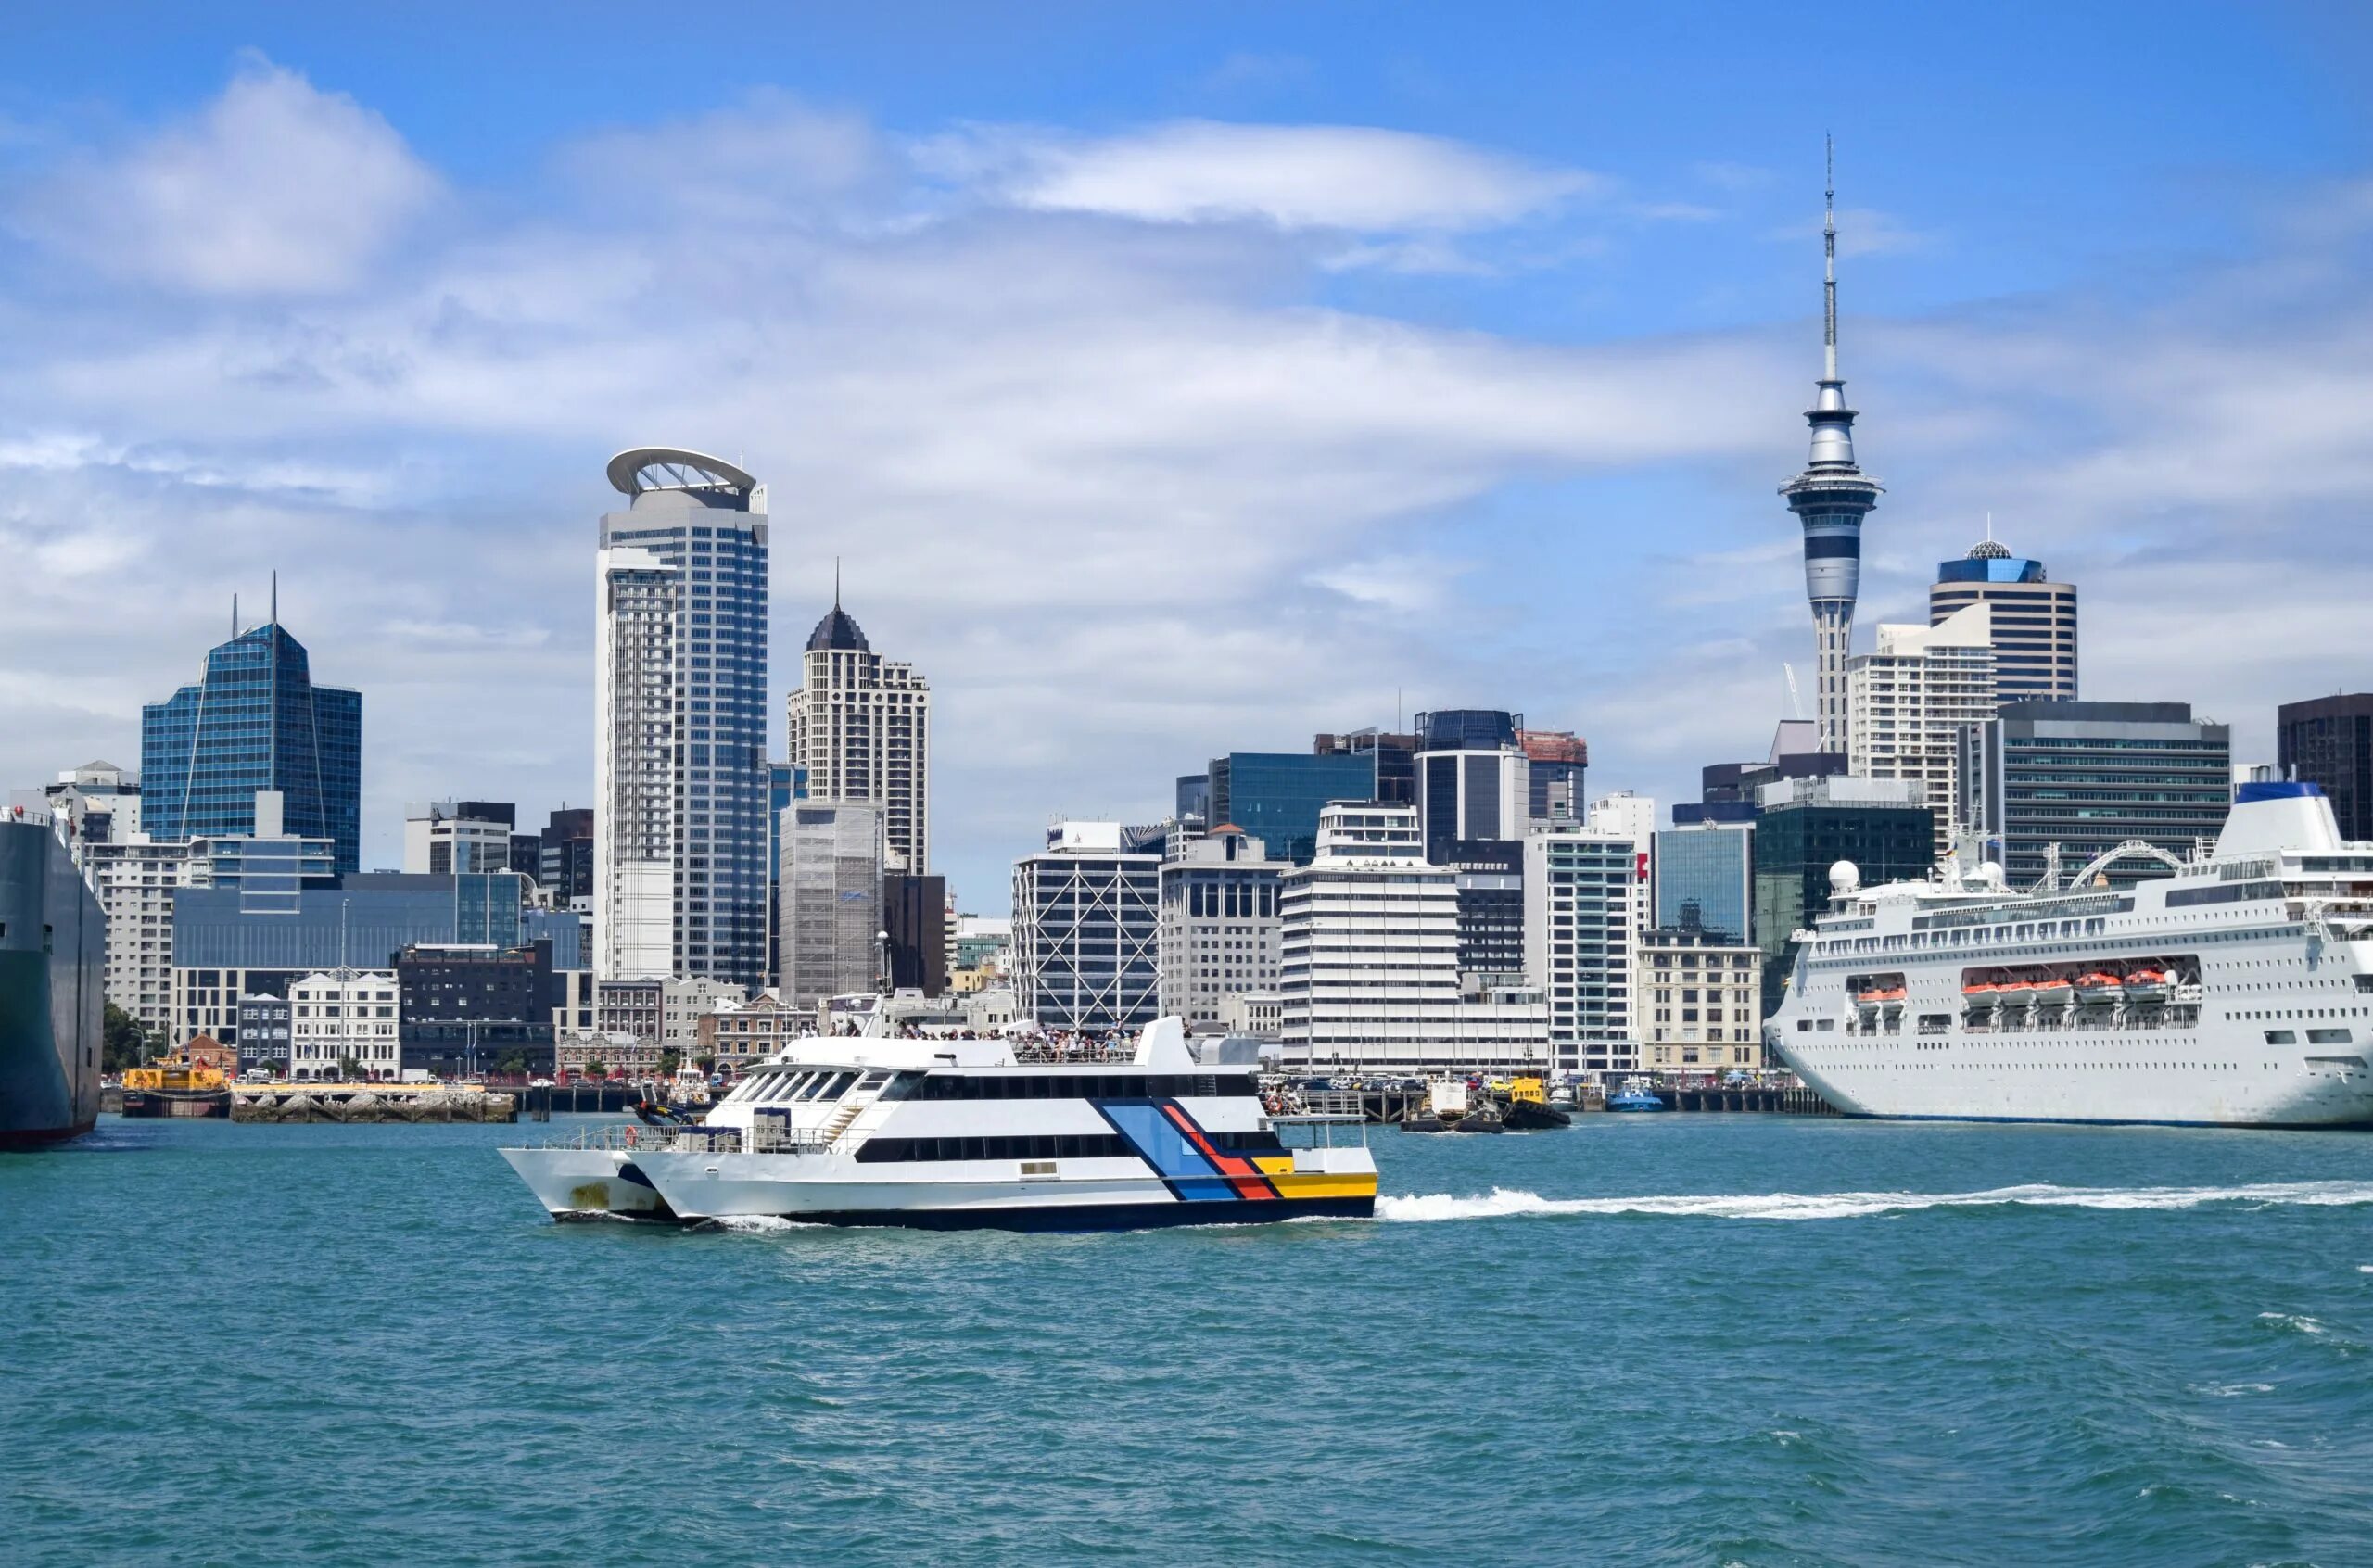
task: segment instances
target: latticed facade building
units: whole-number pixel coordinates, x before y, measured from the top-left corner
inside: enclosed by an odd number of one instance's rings
[[[1160,854],[1124,850],[1118,824],[1072,824],[1059,828],[1048,850],[1016,862],[1012,893],[1012,970],[1019,1011],[1047,1030],[1135,1030],[1153,1020],[1159,1005]]]

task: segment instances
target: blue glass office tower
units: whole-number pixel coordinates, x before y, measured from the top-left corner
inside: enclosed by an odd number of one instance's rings
[[[1753,828],[1750,824],[1709,823],[1656,832],[1654,863],[1654,920],[1660,929],[1696,929],[1739,944],[1754,940],[1751,923],[1753,901]]]
[[[143,828],[156,840],[174,840],[254,834],[256,792],[273,790],[282,793],[285,834],[331,841],[335,872],[358,870],[362,695],[354,689],[313,685],[306,649],[276,623],[273,622],[239,633],[209,652],[200,683],[181,688],[171,699],[143,707]]]
[[[1234,753],[1212,759],[1206,778],[1211,828],[1229,823],[1263,841],[1269,855],[1306,866],[1313,860],[1320,811],[1328,802],[1373,800],[1377,787],[1376,754]]]

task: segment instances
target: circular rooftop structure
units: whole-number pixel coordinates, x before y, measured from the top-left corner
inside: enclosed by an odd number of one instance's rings
[[[686,449],[648,447],[623,450],[611,459],[606,469],[607,479],[618,492],[631,497],[657,489],[748,494],[757,487],[755,478],[736,465],[712,456]]]
[[[2012,553],[2004,546],[1990,538],[1972,548],[1968,552],[1968,560],[1992,560],[2010,559]]]

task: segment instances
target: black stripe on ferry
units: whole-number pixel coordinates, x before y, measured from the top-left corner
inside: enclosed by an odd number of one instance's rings
[[[1113,1134],[1060,1134],[976,1137],[919,1138],[874,1137],[860,1146],[855,1157],[859,1163],[1008,1159],[1137,1157],[1137,1150],[1125,1138]],[[1234,1155],[1285,1153],[1282,1144],[1272,1132],[1205,1132],[1217,1150]]]
[[[1135,1101],[1184,1097],[1254,1097],[1258,1092],[1250,1074],[1238,1071],[1211,1075],[1093,1075],[1030,1072],[1001,1076],[969,1072],[954,1076],[926,1075],[904,1098],[916,1101],[1013,1099],[1122,1100]]]

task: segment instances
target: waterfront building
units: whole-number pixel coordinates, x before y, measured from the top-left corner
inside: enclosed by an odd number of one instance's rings
[[[1530,820],[1542,822],[1583,820],[1585,814],[1585,776],[1588,758],[1587,741],[1572,732],[1524,729],[1517,733],[1517,741],[1527,759]]]
[[[415,944],[400,951],[395,966],[399,993],[400,1054],[402,1069],[438,1077],[468,1076],[488,1071],[550,1074],[554,1067],[555,1015],[562,1001],[546,941],[511,948],[474,944]]]
[[[1652,922],[1656,928],[1691,928],[1736,943],[1752,941],[1753,827],[1746,823],[1702,823],[1658,831],[1655,836]]]
[[[1493,710],[1448,710],[1417,714],[1416,791],[1427,859],[1440,865],[1453,840],[1522,839],[1532,812],[1528,759],[1517,740],[1522,716]]]
[[[1838,362],[1834,179],[1825,190],[1823,321],[1824,360],[1814,405],[1806,414],[1811,430],[1808,466],[1780,490],[1802,528],[1807,589],[1816,630],[1816,718],[1821,752],[1848,752],[1850,730],[1848,676],[1854,615],[1859,591],[1861,528],[1884,489],[1857,464],[1851,437],[1857,412],[1846,405]]]
[[[1375,791],[1379,755],[1374,752],[1308,753],[1233,752],[1212,759],[1207,769],[1209,822],[1229,824],[1262,841],[1270,856],[1297,865],[1307,864],[1313,854],[1320,813],[1330,801],[1370,799]]]
[[[563,808],[550,812],[547,823],[538,835],[538,865],[534,875],[554,907],[590,915],[593,908],[595,826],[593,808]]]
[[[1046,851],[1017,860],[1012,883],[1012,977],[1020,1013],[1049,1030],[1136,1030],[1158,1017],[1161,854],[1126,847],[1135,841],[1119,823],[1066,822],[1050,828]]]
[[[407,804],[401,870],[415,874],[447,874],[515,869],[513,846],[517,808],[510,803],[445,800]],[[532,877],[539,869],[539,865],[526,868]]]
[[[1441,846],[1434,863],[1452,871],[1457,897],[1459,968],[1464,977],[1489,977],[1501,983],[1514,982],[1526,973],[1523,841],[1518,838],[1497,839],[1453,839]]]
[[[2055,851],[2060,874],[2072,874],[2101,853],[2129,841],[2146,842],[2183,858],[2221,831],[2232,800],[2230,727],[2194,719],[2189,703],[2025,701],[2002,704],[1995,717],[1968,730],[1961,739],[1960,819],[1985,841],[1985,857],[2000,863],[2011,888],[2031,888],[2052,871]],[[2102,873],[2114,887],[2166,873],[2163,862],[2138,854],[2112,863]]]
[[[1855,866],[1862,886],[1925,879],[1936,863],[1936,841],[1925,785],[1920,781],[1832,776],[1774,781],[1761,790],[1754,840],[1754,938],[1761,954],[1762,1015],[1774,1013],[1796,959],[1796,935],[1828,909],[1831,868],[1842,860]]]
[[[2075,586],[2049,580],[2042,562],[2016,557],[1989,537],[1961,560],[1942,563],[1929,594],[1930,624],[1938,625],[1974,603],[1988,604],[1998,702],[2076,699],[2078,692],[2078,610]]]
[[[307,650],[276,623],[276,606],[273,622],[240,632],[208,653],[200,681],[144,708],[141,778],[144,829],[159,841],[246,835],[260,831],[252,815],[259,790],[279,794],[288,832],[332,841],[334,868],[343,874],[359,868],[362,697],[357,690],[313,684]]]
[[[292,1007],[286,997],[258,993],[239,996],[236,1009],[237,1031],[236,1050],[239,1071],[264,1068],[286,1079],[290,1069]]]
[[[1963,731],[1993,718],[1997,705],[1989,604],[1978,601],[1933,626],[1881,625],[1875,652],[1853,659],[1850,671],[1853,714],[1848,772],[1855,778],[1904,779],[1917,782],[1933,815],[1936,859],[1948,859],[1958,823],[1957,805]]]
[[[1416,801],[1415,763],[1417,738],[1414,734],[1386,731],[1371,727],[1349,732],[1316,735],[1313,739],[1313,755],[1357,755],[1370,757],[1374,768],[1372,798],[1386,804],[1415,804]]]
[[[720,1068],[740,1069],[770,1056],[797,1038],[815,1032],[816,1012],[793,1006],[779,992],[769,989],[741,1003],[723,1002],[698,1018],[692,1058],[709,1057]]]
[[[1645,934],[1641,951],[1643,1066],[1652,1070],[1666,1072],[1754,1069],[1762,1066],[1759,948],[1697,928],[1658,929]]]
[[[1555,1069],[1603,1075],[1636,1070],[1640,1065],[1635,1007],[1634,963],[1648,894],[1641,878],[1647,839],[1614,826],[1629,812],[1598,813],[1595,822],[1542,824],[1525,842],[1527,973],[1545,1001],[1545,1031],[1549,1056]]]
[[[2342,837],[2351,841],[2373,841],[2373,692],[2306,700],[2280,705],[2277,714],[2277,778],[2318,785],[2330,802]]]
[[[809,799],[788,807],[780,832],[784,858],[780,873],[780,990],[794,1005],[813,1006],[823,997],[878,990],[882,959],[878,943],[885,926],[882,893],[885,809],[877,803]]]
[[[607,478],[630,502],[600,519],[597,548],[596,778],[593,924],[596,971],[605,978],[703,977],[744,986],[757,983],[766,968],[767,820],[766,726],[768,530],[765,487],[736,466],[688,450],[651,448],[622,452],[608,464]]]
[[[369,1080],[396,1079],[400,1069],[398,980],[392,972],[341,969],[307,974],[290,982],[290,1078],[297,1081],[343,1080],[352,1076]]]
[[[609,1078],[646,1078],[657,1075],[666,1048],[656,1041],[621,1033],[578,1031],[563,1035],[555,1046],[555,1074],[588,1075],[597,1067]]]
[[[1208,834],[1189,839],[1159,869],[1160,904],[1158,945],[1159,1014],[1185,1018],[1192,1033],[1223,1028],[1229,999],[1245,993],[1274,993],[1279,981],[1278,888],[1285,863],[1269,858],[1262,841],[1225,823]]]
[[[947,961],[950,950],[945,878],[890,872],[882,879],[881,904],[886,941],[887,982],[893,991],[912,991],[927,998],[941,996],[947,989]]]
[[[807,800],[875,803],[882,810],[885,867],[916,876],[929,870],[929,687],[909,664],[886,660],[871,650],[861,629],[841,606],[836,585],[834,606],[815,626],[802,657],[802,685],[789,697],[788,724],[791,765],[804,772]]]

